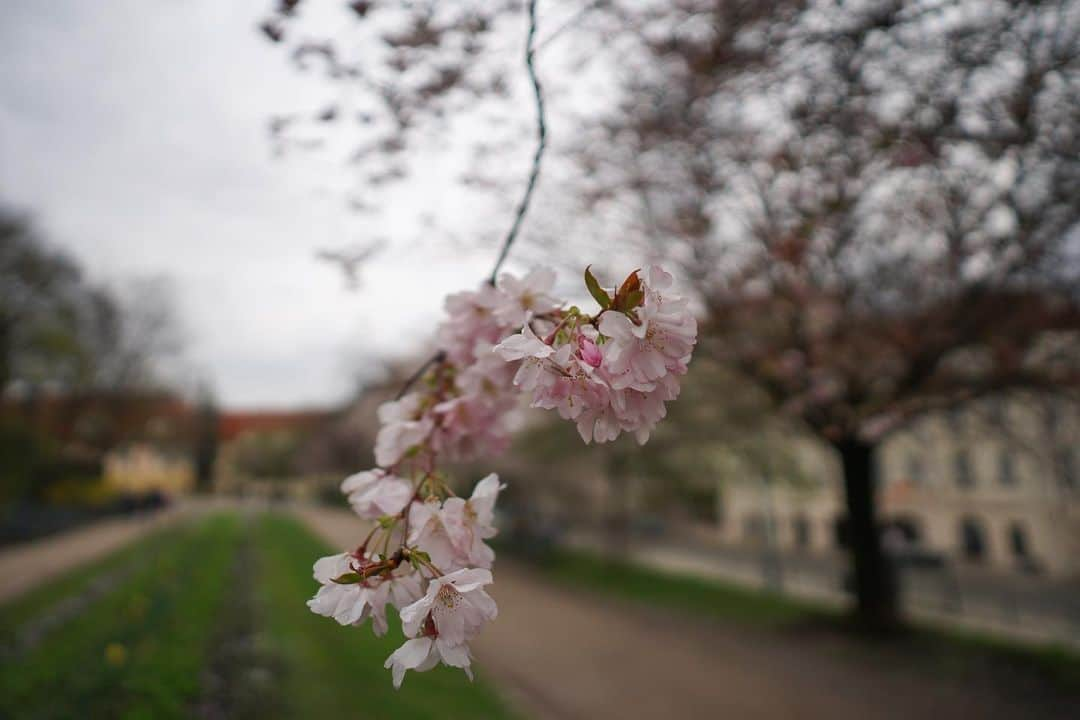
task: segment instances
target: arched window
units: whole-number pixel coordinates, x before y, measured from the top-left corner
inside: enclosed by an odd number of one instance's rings
[[[985,532],[982,523],[976,518],[969,516],[961,519],[960,530],[961,551],[964,558],[972,562],[980,562],[985,558],[986,552]]]
[[[1009,544],[1014,557],[1018,560],[1026,560],[1030,558],[1030,547],[1026,530],[1021,523],[1015,522],[1009,526],[1008,536]]]
[[[902,515],[894,518],[887,526],[895,529],[902,537],[905,542],[909,544],[919,544],[921,540],[921,524],[916,516]]]
[[[804,550],[810,546],[810,536],[811,530],[809,520],[802,514],[798,514],[792,519],[793,538],[795,549]]]

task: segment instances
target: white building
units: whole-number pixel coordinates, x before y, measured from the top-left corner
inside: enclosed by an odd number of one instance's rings
[[[1058,576],[1080,576],[1080,406],[1059,398],[1034,400],[1020,396],[983,401],[962,411],[929,415],[887,439],[877,453],[881,520],[921,548],[942,554],[955,561],[1005,571],[1036,571]],[[720,537],[726,543],[761,543],[771,537],[782,548],[822,554],[838,549],[844,508],[839,464],[826,448],[800,441],[796,453],[803,481],[766,483],[749,473],[722,487],[723,520],[720,526]]]

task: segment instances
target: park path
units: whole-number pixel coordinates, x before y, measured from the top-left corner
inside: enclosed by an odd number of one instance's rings
[[[175,522],[179,518],[199,510],[193,505],[185,504],[151,514],[140,514],[103,520],[65,532],[0,550],[0,603],[20,595],[78,566],[94,561],[156,529]]]
[[[1033,707],[1029,697],[1023,705],[982,688],[964,688],[906,667],[874,662],[836,638],[812,633],[786,634],[735,627],[617,601],[553,584],[528,568],[501,558],[492,592],[500,607],[500,618],[484,630],[474,647],[482,674],[492,679],[512,704],[528,717],[558,720],[620,718],[740,718],[828,718],[838,720],[850,718],[973,717],[985,718],[1054,717],[1055,708]],[[342,510],[298,509],[299,516],[334,547],[352,548],[363,535],[364,525],[354,515]]]

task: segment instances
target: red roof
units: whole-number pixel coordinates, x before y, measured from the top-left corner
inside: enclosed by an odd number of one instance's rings
[[[236,412],[224,411],[219,415],[218,433],[221,441],[226,442],[248,432],[260,432],[280,430],[307,430],[329,418],[332,412],[324,410],[303,410],[301,411],[242,411]]]

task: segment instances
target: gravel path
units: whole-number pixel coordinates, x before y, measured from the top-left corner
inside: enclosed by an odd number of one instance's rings
[[[142,515],[104,520],[66,532],[12,547],[0,551],[0,603],[17,596],[80,565],[93,561],[131,542],[150,531],[173,522],[179,517],[193,511],[191,506],[172,508],[149,515]]]
[[[500,607],[500,618],[484,630],[474,647],[481,672],[495,681],[511,702],[529,717],[548,719],[674,718],[846,718],[977,717],[981,718],[1066,717],[1064,709],[1000,696],[983,688],[962,687],[894,663],[873,661],[841,638],[812,633],[780,633],[734,627],[613,600],[550,583],[532,569],[500,559],[492,592]],[[353,547],[363,536],[364,524],[344,510],[297,510],[302,520],[337,548]]]

